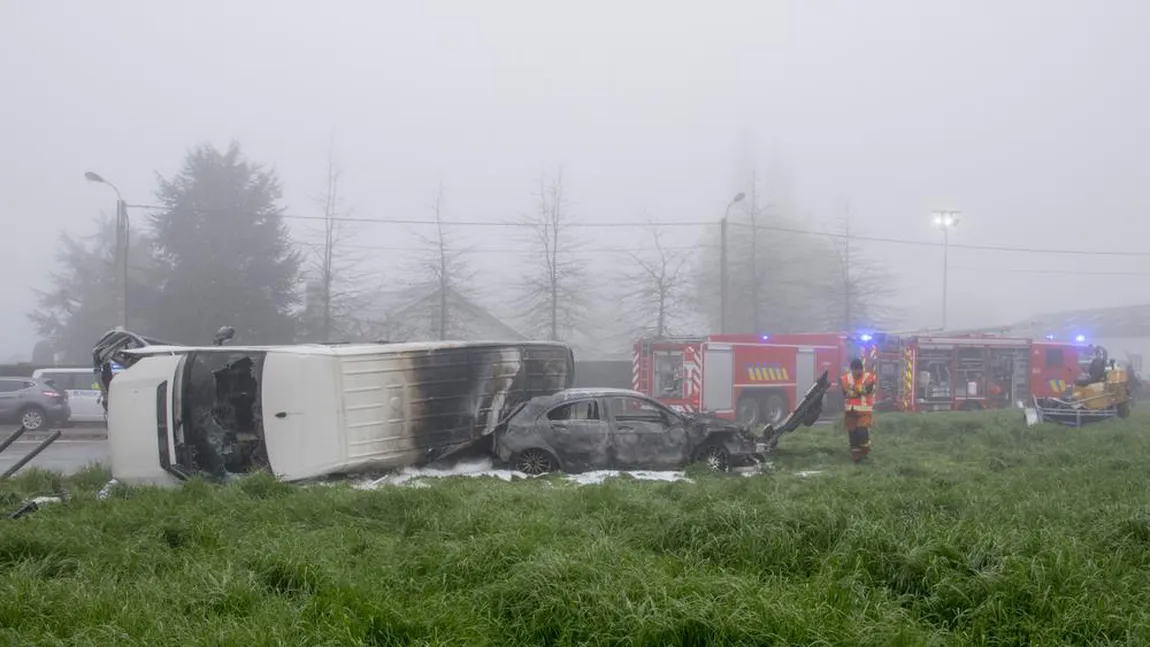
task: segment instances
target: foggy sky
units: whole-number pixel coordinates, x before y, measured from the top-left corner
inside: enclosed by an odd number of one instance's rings
[[[1150,47],[1145,36],[1150,4],[1140,0],[876,1],[578,2],[382,2],[253,0],[0,2],[0,208],[6,232],[1,236],[0,359],[29,356],[35,336],[25,313],[35,304],[31,288],[45,286],[61,228],[86,235],[98,211],[112,212],[114,193],[82,179],[92,169],[118,185],[128,203],[154,203],[155,173],[173,174],[190,146],[238,140],[252,160],[274,166],[283,182],[288,213],[315,216],[329,136],[334,136],[345,171],[344,203],[364,217],[425,218],[439,180],[447,185],[446,219],[505,221],[530,210],[539,174],[563,166],[573,214],[582,220],[691,222],[716,219],[754,166],[809,215],[809,228],[831,228],[849,201],[854,233],[939,242],[928,215],[933,208],[965,212],[951,243],[1144,251],[1150,175],[1144,152],[1150,145]],[[1050,310],[1146,301],[1145,276],[1072,276],[1069,272],[1145,272],[1148,260],[950,250],[950,324],[991,326]],[[897,272],[912,326],[939,324],[942,258],[938,248],[864,242],[857,247]],[[480,250],[473,259],[491,296],[514,274],[503,259],[519,242],[502,228],[456,228]],[[368,224],[360,244],[400,248],[411,240],[411,227]],[[583,231],[591,242],[637,246],[647,241],[639,229]],[[679,246],[697,242],[702,229],[682,227],[668,233]],[[604,267],[619,261],[619,253],[590,255]],[[380,249],[384,269],[398,252]]]

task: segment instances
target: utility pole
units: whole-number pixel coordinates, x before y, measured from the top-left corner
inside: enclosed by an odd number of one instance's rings
[[[128,276],[129,264],[130,224],[127,212],[127,204],[121,199],[117,199],[117,218],[116,222],[117,242],[117,251],[120,264],[121,301],[123,326],[125,330],[129,330],[129,285]]]
[[[128,314],[129,310],[128,288],[128,272],[129,264],[128,260],[130,237],[130,223],[127,211],[128,206],[117,187],[94,172],[88,171],[85,175],[85,179],[91,182],[106,184],[113,189],[117,197],[116,206],[115,243],[116,265],[119,270],[117,280],[119,284],[118,297],[120,303],[122,315],[122,324],[125,330],[129,328]]]
[[[728,220],[730,208],[745,197],[744,192],[737,193],[727,206],[724,216],[721,221],[720,286],[720,334],[726,334],[727,330],[728,306]]]
[[[944,263],[943,272],[942,317],[942,328],[945,332],[947,325],[948,276],[948,264],[949,230],[959,224],[960,220],[959,216],[961,212],[950,210],[934,211],[934,224],[942,229],[944,241],[943,248],[943,259]]]
[[[750,225],[751,229],[750,244],[750,280],[751,292],[750,296],[751,320],[751,332],[757,335],[761,334],[759,316],[760,285],[757,269],[757,217],[758,213],[757,198],[757,170],[752,168],[752,178],[750,210]]]
[[[847,203],[844,227],[844,242],[843,275],[845,315],[844,320],[844,332],[849,333],[852,329],[852,284],[850,271],[851,271],[851,254],[850,210],[849,203]]]

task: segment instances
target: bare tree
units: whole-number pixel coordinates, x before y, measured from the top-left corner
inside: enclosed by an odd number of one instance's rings
[[[624,296],[635,316],[641,322],[640,329],[641,334],[652,334],[658,337],[665,337],[672,326],[680,320],[687,306],[687,279],[685,271],[689,257],[666,246],[663,241],[663,230],[653,224],[648,227],[652,236],[653,248],[644,253],[631,253],[633,269],[624,276],[628,288]]]
[[[525,321],[532,332],[546,334],[548,339],[560,341],[578,327],[583,318],[584,305],[582,282],[585,274],[584,265],[576,256],[578,242],[571,230],[561,169],[552,181],[548,182],[545,176],[540,178],[535,213],[522,220],[529,232],[530,258],[535,267],[524,280],[521,304],[526,309]]]
[[[436,295],[434,311],[431,315],[432,328],[438,339],[445,340],[455,336],[464,336],[468,334],[466,320],[454,318],[453,303],[469,292],[472,273],[464,257],[468,249],[456,245],[454,240],[447,230],[443,218],[445,207],[445,188],[441,181],[436,190],[433,206],[434,235],[430,237],[419,235],[427,250],[420,260],[420,275],[428,278],[420,284],[420,293],[432,292]]]
[[[367,256],[361,251],[357,251],[352,242],[359,232],[350,220],[350,211],[342,209],[339,190],[342,171],[335,158],[334,145],[329,143],[324,191],[313,199],[320,208],[319,228],[310,235],[315,241],[306,245],[309,254],[305,274],[308,285],[308,296],[304,315],[306,336],[312,340],[329,341],[340,335],[353,335],[360,326],[355,320],[366,300],[367,292],[364,287],[369,278],[362,268]]]
[[[894,305],[897,291],[893,275],[884,266],[865,257],[852,239],[849,209],[842,221],[841,233],[833,238],[836,265],[838,270],[825,289],[828,327],[844,331],[852,331],[857,327],[882,328],[896,322],[904,313]]]

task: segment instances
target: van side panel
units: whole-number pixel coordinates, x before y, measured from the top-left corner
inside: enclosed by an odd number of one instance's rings
[[[182,357],[167,355],[144,358],[127,370],[117,374],[110,384],[108,423],[108,431],[113,477],[125,483],[162,484],[176,483],[177,479],[161,467],[160,452],[165,451],[170,456],[172,390]],[[159,410],[160,403],[167,403],[165,410]],[[164,446],[160,445],[162,431]],[[158,393],[162,386],[163,394]]]
[[[345,461],[345,440],[340,396],[341,380],[338,370],[339,357],[269,351],[264,360],[260,390],[265,445],[271,469],[278,478],[292,480],[311,478],[339,470]]]
[[[574,378],[574,360],[569,348],[561,344],[493,344],[434,348],[397,352],[382,344],[378,353],[331,356],[268,351],[263,368],[261,393],[265,441],[272,470],[280,479],[297,480],[339,473],[396,468],[432,461],[445,453],[491,433],[511,410],[533,397],[569,388]]]

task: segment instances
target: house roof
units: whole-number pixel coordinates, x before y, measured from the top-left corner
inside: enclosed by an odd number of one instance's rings
[[[406,319],[415,320],[426,313],[428,308],[437,304],[440,297],[440,290],[438,286],[430,288],[424,285],[408,288],[385,295],[376,302],[370,309],[374,314],[382,319]],[[454,288],[447,287],[447,297],[449,308],[466,319],[468,329],[482,333],[483,337],[513,340],[525,340],[527,337]]]

